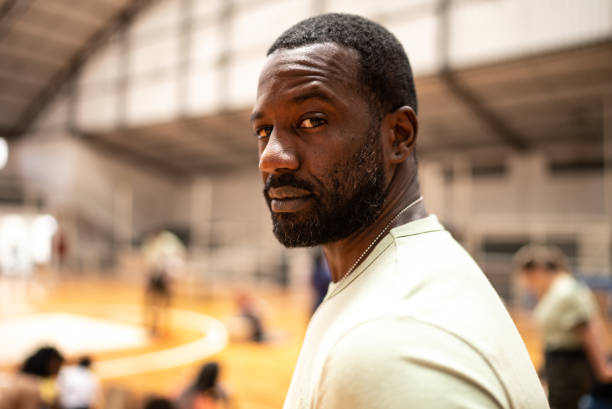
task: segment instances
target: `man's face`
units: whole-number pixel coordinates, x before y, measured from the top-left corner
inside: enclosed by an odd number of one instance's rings
[[[344,238],[373,222],[380,211],[385,198],[385,181],[384,160],[380,138],[380,120],[375,118],[363,96],[362,87],[358,82],[360,62],[356,51],[331,43],[312,45],[289,50],[278,50],[269,56],[260,77],[252,124],[259,146],[259,166],[264,184],[264,194],[272,216],[274,233],[281,243],[288,247],[311,246],[333,242]]]

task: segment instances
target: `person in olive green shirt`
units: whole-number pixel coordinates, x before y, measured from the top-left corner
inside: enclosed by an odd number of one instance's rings
[[[578,281],[570,274],[564,257],[560,249],[553,246],[530,245],[521,248],[515,257],[521,283],[537,297],[538,303],[534,312],[534,316],[541,330],[546,352],[544,369],[548,384],[550,408],[577,408],[581,397],[591,392],[594,383],[612,383],[612,367],[606,361],[605,339],[602,324],[593,295],[586,285]]]

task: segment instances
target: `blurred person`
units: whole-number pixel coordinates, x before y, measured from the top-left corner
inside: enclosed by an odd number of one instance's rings
[[[60,369],[64,359],[60,352],[54,347],[46,346],[40,348],[31,355],[26,358],[17,374],[0,376],[0,409],[30,409],[57,408],[57,394],[54,379]]]
[[[161,231],[145,242],[142,250],[148,270],[144,307],[145,323],[154,337],[160,335],[163,329],[170,330],[170,309],[172,301],[172,280],[182,266],[185,258],[185,247],[178,237],[169,231]]]
[[[311,284],[314,291],[314,299],[311,312],[313,314],[321,303],[322,303],[327,293],[329,285],[331,279],[329,269],[323,253],[319,248],[315,252],[313,259],[313,264],[311,274]]]
[[[246,325],[247,331],[247,338],[252,341],[257,342],[264,342],[266,338],[263,325],[263,322],[260,310],[257,306],[252,295],[247,292],[240,292],[237,297],[237,302],[239,309],[240,316]]]
[[[216,362],[210,362],[203,365],[195,380],[180,396],[178,400],[177,409],[203,409],[228,408],[228,398],[223,388],[219,382],[220,365]]]
[[[285,289],[288,288],[290,280],[289,272],[289,264],[287,258],[287,256],[285,252],[281,253],[279,273],[279,282],[281,286]]]
[[[535,318],[541,329],[545,348],[545,360],[544,369],[551,409],[577,409],[580,398],[590,393],[593,394],[590,407],[608,401],[605,407],[612,408],[612,367],[607,360],[603,324],[598,313],[596,302],[588,287],[575,279],[569,271],[564,255],[559,248],[553,246],[529,245],[518,250],[515,259],[520,281],[538,300],[534,313]]]
[[[304,408],[497,408],[547,408],[546,398],[524,344],[501,300],[475,262],[424,207],[419,185],[415,146],[418,128],[416,95],[409,61],[399,41],[387,29],[363,17],[345,14],[325,14],[301,21],[283,33],[270,47],[260,77],[251,122],[259,147],[259,166],[264,184],[264,195],[271,213],[274,234],[285,247],[322,246],[334,281],[310,322],[284,405],[285,409]]]
[[[147,285],[145,295],[145,323],[151,335],[156,336],[161,335],[162,329],[168,330],[170,326],[170,309],[172,300],[171,281],[170,277],[166,269],[161,265],[155,267],[149,271],[149,275],[147,279]]]
[[[142,409],[177,409],[173,402],[169,399],[165,397],[154,396],[146,399]]]
[[[68,244],[68,239],[66,234],[63,229],[58,229],[52,240],[52,246],[55,260],[56,264],[56,270],[61,272],[65,269],[67,260],[69,247]]]
[[[227,317],[226,321],[226,325],[232,339],[236,341],[250,341],[259,343],[271,340],[270,334],[265,329],[262,310],[252,295],[247,291],[239,291],[236,295],[235,299],[237,310],[237,314]]]
[[[42,401],[41,408],[48,409],[58,408],[59,399],[59,391],[57,385],[57,376],[64,361],[63,355],[55,348],[51,346],[46,346],[40,348],[24,362],[23,368],[30,373],[38,373],[40,377],[39,385],[39,389]]]
[[[90,409],[94,407],[98,396],[99,388],[99,383],[97,378],[91,369],[91,358],[87,356],[80,358],[78,365],[63,367],[59,373],[58,379],[59,397],[60,405],[62,409]]]

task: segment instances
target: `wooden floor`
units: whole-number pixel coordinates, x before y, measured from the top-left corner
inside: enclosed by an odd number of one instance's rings
[[[222,380],[232,399],[232,408],[251,409],[281,408],[309,317],[310,299],[308,291],[284,291],[272,288],[250,289],[264,312],[266,326],[274,335],[274,341],[266,344],[259,344],[243,341],[231,340],[223,350],[206,359],[196,358],[190,363],[163,370],[110,378],[102,380],[105,390],[128,390],[136,396],[141,397],[151,394],[175,396],[187,385],[203,362],[210,360],[218,361],[222,367]],[[45,291],[33,308],[36,312],[66,312],[97,317],[104,316],[121,322],[142,325],[142,315],[139,308],[142,304],[142,289],[141,285],[121,283],[116,280],[72,280],[48,285]],[[235,291],[226,288],[214,290],[190,287],[189,294],[176,297],[173,308],[198,312],[224,321],[236,313]],[[95,360],[100,361],[172,348],[195,340],[201,335],[194,331],[173,327],[167,335],[156,339],[147,347],[94,355]],[[513,317],[524,339],[536,368],[541,364],[540,342],[537,330],[526,313],[513,313]],[[121,313],[110,307],[118,305],[134,307]],[[109,305],[108,309],[99,309],[100,305]],[[6,370],[14,368],[0,368]]]
[[[310,299],[308,293],[297,291],[286,292],[278,289],[256,288],[250,291],[264,314],[265,325],[274,337],[270,343],[259,344],[240,340],[231,340],[223,350],[207,359],[196,359],[190,363],[170,369],[102,380],[105,389],[129,390],[139,397],[155,394],[176,397],[193,378],[203,362],[214,360],[220,363],[222,368],[221,378],[232,399],[232,408],[248,409],[281,408],[309,317]],[[117,282],[113,280],[71,280],[47,286],[44,297],[39,297],[31,312],[64,312],[116,320],[125,323],[142,325],[142,286]],[[213,292],[205,289],[195,290],[191,287],[189,296],[176,296],[172,308],[198,312],[224,321],[237,313],[236,292],[230,289],[218,289]],[[200,333],[174,327],[168,333],[157,338],[148,347],[94,355],[94,362],[163,350],[191,342],[199,337]],[[117,313],[116,305],[135,308],[126,308],[124,313]],[[15,368],[0,366],[0,370],[14,370]],[[98,307],[105,304],[110,307],[105,310]],[[77,357],[67,357],[73,360]]]

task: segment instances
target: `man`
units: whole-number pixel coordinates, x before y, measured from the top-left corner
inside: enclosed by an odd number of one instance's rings
[[[322,245],[331,271],[333,284],[309,325],[284,408],[547,408],[546,400],[524,346],[504,306],[475,263],[425,208],[420,195],[415,148],[418,127],[416,97],[409,60],[398,40],[380,25],[354,15],[328,14],[304,20],[283,33],[270,48],[259,82],[251,124],[259,142],[259,164],[276,237],[287,247]]]

